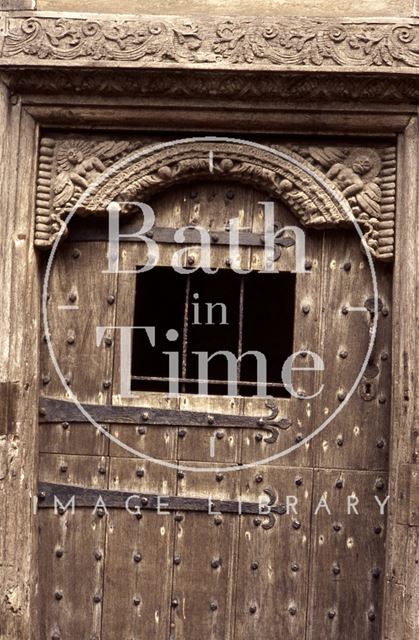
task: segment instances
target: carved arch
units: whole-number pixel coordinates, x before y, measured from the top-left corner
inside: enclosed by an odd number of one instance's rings
[[[155,194],[176,185],[198,179],[217,180],[232,180],[259,188],[285,204],[303,226],[318,228],[330,228],[342,226],[352,226],[346,211],[351,210],[366,233],[366,238],[374,256],[383,259],[389,259],[387,254],[381,255],[378,239],[379,218],[363,211],[358,204],[370,200],[379,211],[380,190],[376,183],[364,184],[348,163],[344,164],[344,153],[327,156],[330,171],[324,172],[324,162],[317,163],[305,154],[301,154],[286,147],[270,148],[248,142],[206,138],[202,138],[144,148],[132,152],[101,171],[101,162],[91,149],[83,162],[94,168],[96,179],[92,184],[85,184],[76,212],[81,215],[104,215],[111,201],[128,203],[134,201],[145,201]],[[49,210],[38,211],[36,241],[37,246],[47,247],[51,246],[66,216],[75,202],[65,196],[51,201]],[[344,171],[346,183],[352,172],[354,183],[358,180],[358,200],[348,196],[353,193],[348,189],[341,189],[343,182],[339,179],[340,171]],[[62,194],[80,176],[74,171],[62,171]],[[44,149],[48,150],[51,140],[44,140]],[[133,208],[126,204],[122,212],[128,212]],[[364,189],[368,184],[373,186],[372,192]]]

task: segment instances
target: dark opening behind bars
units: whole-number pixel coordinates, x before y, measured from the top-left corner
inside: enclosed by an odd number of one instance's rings
[[[201,270],[188,274],[180,274],[170,267],[159,267],[137,275],[134,326],[150,326],[156,328],[156,345],[151,346],[144,330],[133,330],[132,390],[169,392],[169,357],[163,352],[176,351],[179,355],[179,392],[197,394],[199,390],[198,357],[192,352],[205,351],[210,355],[217,351],[230,351],[237,357],[250,350],[263,352],[267,361],[267,389],[270,396],[289,397],[281,381],[281,372],[284,361],[292,353],[295,293],[295,275],[290,273],[261,274],[255,271],[242,276],[229,269],[220,270],[215,274],[207,274]],[[237,365],[238,394],[242,396],[256,396],[257,367],[254,356],[245,356]],[[221,354],[209,362],[208,391],[210,395],[227,395],[227,361]],[[166,332],[174,329],[179,337],[172,341],[167,339]]]

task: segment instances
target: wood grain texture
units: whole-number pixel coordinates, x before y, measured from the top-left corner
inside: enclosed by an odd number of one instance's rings
[[[36,535],[35,521],[31,516],[31,498],[34,492],[38,443],[36,427],[38,372],[38,338],[35,318],[39,316],[39,288],[37,259],[31,247],[32,241],[31,219],[33,215],[33,185],[37,139],[37,128],[31,117],[21,109],[19,101],[14,100],[12,104],[5,86],[0,85],[0,134],[2,142],[0,146],[0,194],[4,217],[0,233],[0,252],[2,256],[0,270],[3,300],[0,313],[0,332],[2,336],[0,351],[1,382],[5,385],[14,385],[16,389],[14,400],[9,406],[8,416],[10,432],[0,437],[0,519],[3,524],[0,534],[0,563],[2,570],[0,593],[0,635],[6,638],[30,637],[32,626],[37,627],[33,596],[36,579],[35,551]],[[16,188],[21,184],[27,185],[26,189]]]
[[[237,15],[298,16],[296,15],[309,16],[408,16],[413,15],[413,0],[366,0],[360,5],[354,6],[352,0],[341,0],[338,4],[332,5],[325,0],[319,0],[314,3],[310,0],[261,0],[249,1],[229,0],[228,7],[228,14]],[[218,0],[174,0],[169,5],[163,1],[144,0],[139,7],[138,0],[83,0],[38,0],[38,9],[42,11],[59,11],[119,13],[137,14],[137,12],[163,14],[168,12],[175,15],[183,13],[200,14],[224,15],[226,11],[226,5]]]
[[[417,189],[410,189],[413,180],[418,183],[418,165],[417,161],[419,140],[416,117],[412,119],[403,136],[400,136],[398,148],[399,167],[398,172],[398,209],[403,214],[403,226],[397,238],[395,271],[393,289],[397,302],[393,318],[393,334],[394,338],[392,378],[392,419],[390,465],[390,485],[391,499],[389,507],[389,524],[386,565],[385,601],[388,605],[384,618],[385,640],[399,639],[402,628],[405,640],[412,640],[417,637],[419,622],[417,616],[419,597],[419,567],[416,556],[417,528],[410,529],[408,525],[400,526],[397,521],[399,491],[405,465],[414,462],[416,467],[414,429],[418,422],[417,370],[418,366],[417,330],[415,318],[418,307],[418,200]],[[414,488],[413,484],[403,490],[408,493]]]

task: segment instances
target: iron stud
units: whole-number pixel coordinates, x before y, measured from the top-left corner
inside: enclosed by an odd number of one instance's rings
[[[374,533],[378,535],[382,532],[382,527],[379,525],[374,528]]]
[[[389,311],[388,308],[384,307],[382,310],[382,314],[385,318],[386,317],[389,315]]]
[[[380,490],[384,489],[385,484],[383,479],[382,478],[378,478],[375,483],[375,485],[376,489]]]
[[[231,259],[226,259],[225,261],[225,265],[229,267],[230,265],[231,267]]]
[[[144,477],[144,470],[142,468],[138,468],[136,471],[136,475],[139,479],[140,478]]]
[[[177,472],[177,476],[179,479],[183,479],[185,476],[184,472],[180,470]]]
[[[332,570],[334,575],[339,575],[341,570],[340,571],[340,567],[336,564],[334,565]]]
[[[260,433],[256,433],[255,436],[255,440],[258,442],[262,441],[263,437],[264,436]]]
[[[101,560],[103,556],[101,551],[95,551],[95,552],[94,556],[97,561],[100,561]]]
[[[346,397],[346,393],[343,391],[339,391],[337,395],[337,397],[339,401],[343,401]]]
[[[60,601],[63,597],[63,593],[60,591],[56,591],[54,595],[55,595],[55,599],[58,601]]]
[[[257,606],[256,605],[252,605],[249,607],[249,611],[251,614],[255,614],[257,610]]]
[[[107,380],[105,381],[103,381],[103,388],[105,389],[109,389],[111,386],[111,381]]]
[[[147,412],[143,412],[142,415],[142,420],[144,421],[148,421],[149,419],[149,413]]]
[[[368,613],[368,618],[370,621],[374,621],[376,619],[376,615],[374,611],[372,610],[371,609]]]
[[[45,414],[47,413],[45,408],[41,407],[39,410],[39,415],[43,417],[47,415]]]
[[[336,615],[336,612],[334,610],[330,610],[329,609],[328,614],[329,619],[334,619]]]
[[[114,304],[115,300],[115,296],[114,295],[111,295],[107,296],[107,303],[110,305]]]
[[[302,311],[304,315],[307,315],[310,311],[310,305],[306,304],[302,306]]]
[[[259,562],[255,561],[254,560],[251,564],[251,569],[253,570],[257,570],[259,567]]]
[[[60,465],[60,471],[63,473],[67,472],[68,468],[68,465],[64,463]]]
[[[106,468],[103,466],[99,466],[98,469],[98,473],[102,475],[105,475],[106,473]]]
[[[378,579],[379,578],[381,574],[381,570],[377,567],[375,567],[372,571],[372,576],[376,579]]]
[[[181,514],[175,514],[174,519],[178,522],[182,522],[183,520],[183,515]]]
[[[342,479],[338,479],[335,484],[336,488],[341,489],[343,488],[343,481]]]
[[[142,559],[142,555],[140,553],[136,553],[133,555],[133,559],[135,563],[140,563]]]
[[[137,428],[137,432],[139,435],[143,435],[147,432],[147,428],[143,426],[141,426]]]
[[[195,259],[194,256],[188,256],[187,261],[188,265],[193,265],[195,263]]]
[[[69,302],[70,302],[74,303],[77,299],[77,295],[73,292],[69,294],[68,298]]]
[[[62,425],[61,425],[64,430],[67,430],[69,427],[70,426],[68,422],[63,422]]]
[[[173,562],[175,565],[179,565],[181,563],[181,559],[180,555],[175,555],[173,561]]]
[[[303,439],[303,435],[300,433],[298,433],[295,438],[295,442],[297,442],[297,443],[302,441]]]
[[[46,496],[46,493],[44,492],[39,492],[38,495],[38,500],[41,501],[45,500]]]
[[[97,517],[102,518],[103,518],[105,514],[105,509],[104,511],[103,507],[99,507],[96,511],[96,513]]]
[[[344,443],[344,440],[342,435],[340,435],[336,438],[336,442],[337,446],[342,447]]]
[[[218,605],[217,602],[213,601],[211,601],[210,604],[210,609],[211,611],[215,611],[218,609]]]
[[[255,480],[256,483],[260,483],[263,482],[263,476],[261,474],[257,474],[259,475],[256,475]]]
[[[135,516],[137,520],[141,520],[143,516],[140,512],[137,512],[135,515]]]
[[[214,420],[215,421],[213,416],[209,415],[208,415],[207,419],[207,423],[210,425],[214,424]]]
[[[78,259],[80,257],[81,253],[79,249],[75,248],[72,252],[72,258],[74,259]]]
[[[49,384],[51,380],[51,379],[50,375],[46,374],[42,376],[42,383],[45,385]]]
[[[261,518],[256,517],[253,521],[255,526],[260,526],[262,522]]]
[[[56,550],[55,554],[57,558],[59,558],[63,557],[64,552],[62,548],[60,548]]]
[[[312,260],[308,259],[305,262],[305,269],[307,270],[311,270],[313,265]]]
[[[112,338],[108,337],[107,336],[104,340],[105,345],[108,347],[112,346],[113,342]]]
[[[217,473],[216,475],[216,479],[219,483],[220,482],[224,479],[224,474],[220,473]]]
[[[338,532],[342,529],[342,525],[339,523],[335,523],[333,526],[334,531]]]
[[[381,404],[385,404],[386,402],[386,397],[382,394],[380,394],[378,398],[378,402]]]
[[[351,270],[351,266],[352,266],[350,262],[345,262],[343,266],[343,269],[348,272],[349,271]]]
[[[211,566],[213,569],[217,569],[218,568],[221,566],[221,560],[218,558],[213,558],[211,561]]]
[[[179,603],[178,599],[177,598],[173,598],[171,602],[171,606],[174,608],[178,607]]]
[[[225,434],[223,431],[217,431],[216,434],[216,438],[220,440],[224,438]]]
[[[290,615],[293,616],[295,616],[297,612],[297,611],[296,607],[292,606],[288,609]]]
[[[101,602],[101,596],[99,595],[95,595],[93,598],[94,603],[96,603],[96,604]]]
[[[381,439],[377,441],[377,448],[381,449],[384,448],[385,444],[385,441],[382,439]]]
[[[340,358],[342,359],[346,359],[348,356],[348,351],[346,350],[341,350],[339,353]]]
[[[301,523],[297,520],[293,520],[292,525],[292,526],[295,530],[299,530],[301,527]]]
[[[381,356],[381,360],[385,361],[389,359],[388,358],[389,356],[387,352],[382,352]]]
[[[143,506],[147,506],[149,501],[147,497],[143,496],[141,499],[141,503]]]
[[[297,476],[295,480],[296,487],[297,486],[301,486],[303,484],[303,480],[302,476]]]
[[[292,563],[291,566],[291,570],[294,572],[298,572],[299,570],[299,565],[296,563]]]
[[[133,603],[135,606],[139,606],[141,602],[141,599],[137,596],[133,598]]]
[[[221,515],[216,515],[214,518],[214,524],[217,525],[217,526],[222,524],[223,520]]]
[[[347,306],[343,306],[341,311],[343,315],[347,315],[349,311]]]
[[[187,433],[185,429],[179,429],[178,433],[178,437],[180,438],[184,438],[185,437]]]

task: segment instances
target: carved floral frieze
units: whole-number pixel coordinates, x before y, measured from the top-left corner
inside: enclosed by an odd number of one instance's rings
[[[150,16],[146,17],[109,19],[101,17],[55,17],[39,14],[35,17],[7,16],[4,20],[3,36],[0,36],[0,63],[37,62],[84,64],[117,63],[127,66],[140,63],[144,66],[209,65],[214,66],[283,67],[348,68],[369,67],[377,70],[388,67],[397,68],[417,68],[419,64],[419,24],[412,22],[366,20],[362,21],[298,18],[269,19],[265,18],[187,18]]]
[[[316,146],[301,144],[272,145],[272,149],[284,153],[288,157],[280,157],[266,149],[253,147],[244,143],[224,142],[213,144],[204,139],[159,149],[153,147],[154,138],[128,139],[80,136],[75,135],[41,139],[39,160],[35,243],[39,247],[47,248],[51,246],[68,214],[89,186],[91,192],[76,213],[86,215],[104,215],[110,201],[146,200],[154,194],[177,184],[204,178],[210,180],[233,180],[260,188],[286,204],[302,225],[316,228],[346,226],[351,225],[338,202],[346,201],[364,231],[367,242],[376,259],[389,260],[393,257],[395,200],[395,180],[396,156],[394,147]],[[123,167],[92,188],[105,171],[122,159]],[[208,159],[211,152],[213,170],[209,171]],[[143,149],[141,156],[134,151]]]

